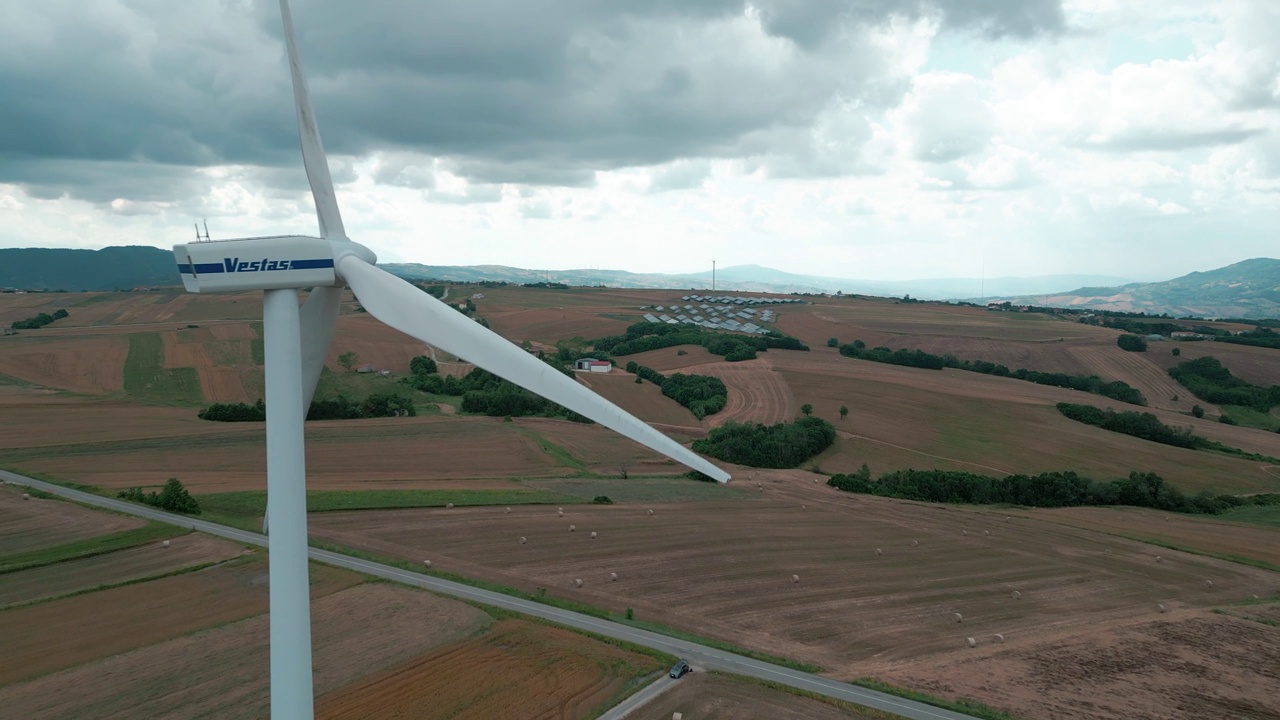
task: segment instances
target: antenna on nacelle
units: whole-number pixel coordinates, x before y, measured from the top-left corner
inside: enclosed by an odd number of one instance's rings
[[[195,224],[196,236],[197,242],[202,241],[209,241],[210,239],[207,227],[207,219],[201,219],[204,226],[203,236],[201,233],[201,229],[200,224]]]

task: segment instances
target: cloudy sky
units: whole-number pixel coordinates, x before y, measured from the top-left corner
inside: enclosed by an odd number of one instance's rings
[[[293,0],[300,46],[349,235],[374,249],[382,261],[683,272],[750,262],[800,273],[870,279],[1094,273],[1161,280],[1251,257],[1280,255],[1280,1],[1248,0],[652,0],[636,4],[577,0],[371,1]],[[277,4],[270,0],[45,0],[0,3],[0,247],[167,246],[193,238],[192,223],[206,217],[213,238],[317,231],[300,158]]]

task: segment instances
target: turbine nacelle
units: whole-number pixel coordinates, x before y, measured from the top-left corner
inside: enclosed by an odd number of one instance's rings
[[[187,243],[174,246],[175,259],[186,291],[196,293],[225,293],[261,290],[315,287],[340,287],[344,285],[336,270],[336,261],[347,256],[354,256],[370,264],[376,263],[376,256],[368,248],[346,239],[330,239],[291,235],[236,239],[212,242]]]

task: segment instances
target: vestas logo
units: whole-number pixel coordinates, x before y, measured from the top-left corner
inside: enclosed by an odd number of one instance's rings
[[[225,273],[250,272],[265,272],[289,270],[294,260],[272,260],[267,258],[251,261],[242,261],[238,258],[224,258],[223,263]]]

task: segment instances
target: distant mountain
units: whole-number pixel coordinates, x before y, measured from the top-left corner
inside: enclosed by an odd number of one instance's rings
[[[1083,287],[1066,293],[1028,295],[1008,299],[1018,303],[1103,310],[1109,310],[1203,317],[1280,318],[1280,259],[1255,258],[1214,270],[1192,273],[1169,281],[1148,283],[1133,283],[1111,287]]]
[[[36,290],[97,291],[126,290],[141,286],[172,286],[181,284],[172,252],[148,246],[106,247],[100,250],[32,248],[0,249],[0,287]]]
[[[1029,293],[1058,292],[1083,285],[1122,284],[1130,280],[1111,276],[1081,275],[1059,275],[1030,278],[954,278],[905,281],[874,281],[795,274],[755,265],[737,265],[718,269],[715,274],[715,289],[783,293],[800,292],[861,294],[898,297],[908,294],[919,299],[942,299],[975,298],[984,292],[991,297]],[[411,279],[434,279],[459,282],[498,281],[521,283],[548,281],[578,286],[601,285],[612,287],[677,289],[710,289],[713,284],[711,271],[683,274],[637,273],[614,270],[582,269],[551,271],[530,270],[496,265],[466,266],[441,266],[414,264],[380,264],[389,272]]]

